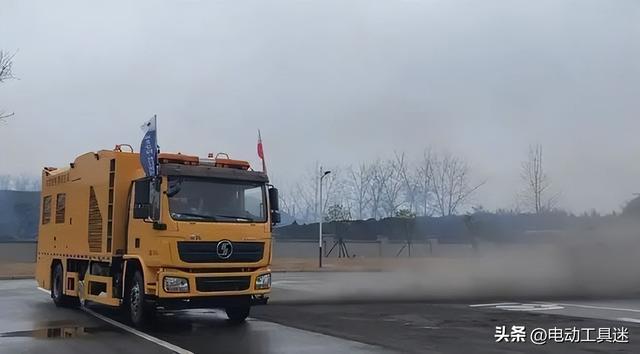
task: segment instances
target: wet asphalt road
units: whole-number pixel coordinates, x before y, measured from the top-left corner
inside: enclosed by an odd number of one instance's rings
[[[0,280],[0,353],[89,353],[93,354],[112,353],[173,353],[152,340],[148,340],[105,322],[82,310],[59,308],[54,306],[48,294],[38,290],[33,280]],[[171,313],[159,317],[152,327],[144,330],[146,334],[180,347],[186,353],[298,353],[302,350],[308,353],[381,353],[386,351],[370,345],[297,329],[251,318],[245,325],[236,326],[228,325],[223,314],[214,310],[191,310]],[[102,306],[91,306],[92,311],[120,322],[125,322],[119,312]]]
[[[583,352],[640,352],[640,300],[562,300],[546,301],[502,299],[490,301],[456,303],[452,301],[441,302],[361,302],[320,299],[308,300],[316,287],[327,287],[328,274],[304,273],[282,273],[274,275],[273,303],[267,306],[254,308],[251,319],[245,325],[233,326],[226,323],[223,313],[213,310],[197,310],[176,312],[161,316],[152,327],[144,330],[142,337],[124,327],[117,327],[89,313],[78,310],[55,308],[47,294],[36,289],[33,280],[0,281],[0,353],[172,353],[162,343],[171,345],[180,353],[380,353],[384,352],[433,353],[484,352],[488,353]],[[629,329],[629,343],[549,343],[545,345],[535,345],[529,342],[521,343],[495,343],[496,326],[505,326],[508,330],[512,325],[523,326],[528,330],[535,328],[612,328],[624,326]],[[117,311],[93,305],[92,310],[109,319],[124,322]]]

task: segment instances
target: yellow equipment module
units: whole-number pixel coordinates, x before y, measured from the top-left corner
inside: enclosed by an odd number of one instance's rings
[[[141,325],[151,319],[157,310],[205,307],[225,308],[230,321],[244,321],[253,305],[266,304],[271,285],[270,263],[272,255],[271,229],[279,220],[277,189],[269,184],[266,174],[251,170],[248,163],[219,154],[216,158],[202,158],[179,154],[159,154],[159,177],[145,177],[138,154],[116,146],[114,150],[104,150],[79,156],[66,168],[44,168],[42,175],[42,188],[36,276],[39,287],[50,290],[54,303],[59,306],[76,306],[88,301],[114,306],[122,306],[129,311],[132,324]]]

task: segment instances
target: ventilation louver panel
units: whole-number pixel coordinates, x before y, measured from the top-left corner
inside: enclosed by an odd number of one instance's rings
[[[88,230],[88,238],[89,248],[90,252],[102,252],[102,235],[103,237],[102,216],[98,204],[93,186],[90,187],[89,207]]]

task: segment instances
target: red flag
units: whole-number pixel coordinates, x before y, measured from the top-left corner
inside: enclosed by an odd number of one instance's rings
[[[258,137],[257,152],[259,157],[264,160],[264,154],[262,142],[260,132],[258,129]]]
[[[264,152],[261,137],[260,130],[258,130],[258,138],[257,151],[258,155],[262,161],[262,164],[263,172],[266,173],[266,165],[264,157]]]

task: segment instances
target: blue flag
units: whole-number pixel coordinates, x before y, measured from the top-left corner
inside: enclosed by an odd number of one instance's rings
[[[140,161],[145,172],[146,176],[156,177],[158,173],[158,152],[156,128],[156,117],[155,115],[150,120],[141,126],[145,134],[142,140],[140,150]]]

